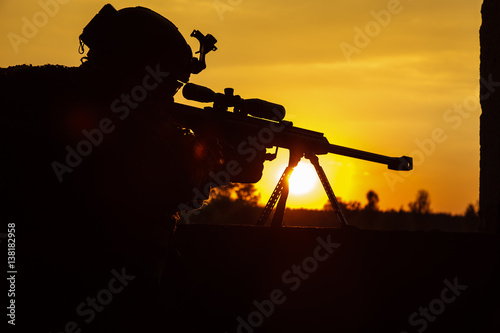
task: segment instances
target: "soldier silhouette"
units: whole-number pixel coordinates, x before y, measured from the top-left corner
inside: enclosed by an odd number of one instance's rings
[[[184,289],[179,261],[167,259],[179,204],[193,201],[193,188],[202,187],[208,182],[208,174],[224,167],[225,157],[233,154],[221,148],[224,144],[213,138],[198,137],[169,116],[168,110],[178,89],[204,67],[193,55],[189,46],[174,24],[162,16],[146,8],[139,7],[116,10],[108,3],[86,26],[81,36],[81,52],[87,46],[89,50],[80,67],[22,65],[0,69],[4,163],[6,167],[3,179],[6,222],[16,222],[20,264],[26,268],[20,278],[19,322],[29,323],[21,314],[29,314],[29,322],[40,330],[56,332],[142,331],[159,327],[172,328],[182,321],[183,331],[196,330],[180,308],[177,300]],[[237,177],[233,177],[232,182],[255,182],[261,178],[263,158],[259,158]],[[197,302],[188,302],[194,312]]]

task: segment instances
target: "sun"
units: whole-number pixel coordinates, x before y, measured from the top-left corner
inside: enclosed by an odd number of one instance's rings
[[[309,163],[301,162],[294,169],[292,174],[289,180],[289,194],[300,195],[306,194],[315,188],[319,180],[317,174],[313,165]]]

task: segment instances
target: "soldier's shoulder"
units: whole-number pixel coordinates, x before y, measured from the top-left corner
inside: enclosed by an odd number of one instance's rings
[[[41,66],[25,65],[18,65],[0,69],[0,117],[2,121],[6,120],[12,131],[22,133],[21,128],[30,131],[36,127],[40,127],[43,121],[49,121],[51,111],[56,103],[60,103],[62,98],[69,98],[77,93],[81,84],[81,79],[80,69],[76,67],[70,67],[59,65],[45,65]]]
[[[76,70],[80,67],[76,67],[54,64],[37,65],[27,64],[21,64],[5,67],[0,67],[0,73],[3,75],[15,74],[18,75],[27,75],[31,73],[50,74],[67,72]]]
[[[32,81],[39,79],[43,79],[43,82],[60,80],[61,79],[74,76],[78,76],[81,71],[80,67],[70,67],[62,65],[52,65],[50,64],[38,66],[24,64],[22,65],[15,65],[4,68],[0,68],[0,80],[6,84],[14,84],[17,82],[24,82],[25,84],[31,80]]]
[[[44,65],[40,66],[26,65],[18,65],[5,68],[0,68],[0,94],[5,102],[13,105],[5,105],[13,109],[22,108],[22,105],[35,103],[39,104],[61,95],[65,95],[71,91],[77,91],[81,84],[82,70],[78,67],[71,67],[60,65]]]

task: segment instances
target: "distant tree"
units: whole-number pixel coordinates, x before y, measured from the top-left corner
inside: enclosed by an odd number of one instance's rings
[[[468,205],[464,214],[465,219],[469,221],[478,221],[479,219],[479,205],[477,202],[476,205],[475,205],[471,203],[471,204]]]
[[[357,211],[361,210],[361,203],[357,201],[353,201],[345,202],[339,197],[337,197],[337,200],[342,210]],[[331,211],[333,210],[329,200],[323,206],[323,210],[327,211]]]
[[[230,183],[228,185],[212,189],[210,196],[212,200],[228,200],[242,202],[249,205],[256,206],[260,198],[260,194],[253,184],[245,183]]]
[[[360,211],[361,209],[361,203],[357,201],[351,201],[347,203],[347,209],[351,210],[352,211]]]
[[[333,209],[331,205],[330,201],[327,201],[323,206],[322,210],[327,211],[332,211]],[[339,202],[339,206],[340,204],[342,209],[345,207],[342,206],[340,200]],[[339,201],[339,198],[338,199]]]
[[[379,201],[379,198],[376,192],[372,190],[371,190],[367,192],[366,197],[368,201],[368,202],[365,206],[365,210],[372,211],[378,211],[379,209],[378,205]]]
[[[476,214],[475,208],[473,204],[469,204],[466,209],[465,214],[464,214],[466,218],[469,217],[475,218]]]
[[[410,212],[417,215],[428,214],[431,212],[430,205],[430,199],[429,192],[426,190],[419,190],[417,193],[416,199],[415,201],[408,204]]]
[[[327,211],[333,211],[333,208],[329,200],[324,203],[322,210]],[[339,204],[341,210],[344,210],[348,209],[346,203],[342,201],[342,199],[341,197],[337,197],[337,200]]]
[[[234,192],[235,192],[236,196],[236,200],[241,200],[246,202],[251,205],[255,206],[257,205],[259,201],[261,196],[260,194],[253,184],[245,183],[247,184],[238,184],[238,185]]]

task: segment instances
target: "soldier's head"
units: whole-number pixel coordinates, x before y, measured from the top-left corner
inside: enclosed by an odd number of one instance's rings
[[[89,49],[86,58],[87,65],[108,70],[139,81],[147,73],[146,69],[148,65],[152,70],[161,71],[162,75],[162,93],[173,96],[183,83],[187,82],[192,71],[193,58],[191,49],[175,25],[163,16],[149,9],[142,7],[125,8],[118,11],[108,3],[100,11],[87,25],[80,36],[81,52],[83,52],[83,44],[87,45]],[[164,73],[169,73],[167,77]]]

